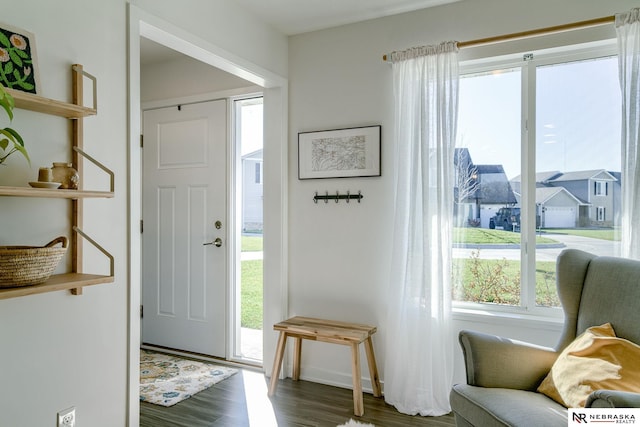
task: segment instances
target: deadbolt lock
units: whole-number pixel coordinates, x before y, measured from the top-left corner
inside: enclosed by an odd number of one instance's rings
[[[218,220],[216,221],[215,221],[214,225],[216,229],[221,229],[222,225],[222,222]]]

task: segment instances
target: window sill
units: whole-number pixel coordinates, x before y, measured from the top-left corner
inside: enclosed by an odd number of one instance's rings
[[[540,330],[561,331],[564,322],[564,318],[561,314],[549,315],[544,315],[521,312],[514,312],[491,310],[483,308],[454,307],[452,315],[454,321],[460,321],[504,326],[507,324],[514,327],[534,328]]]

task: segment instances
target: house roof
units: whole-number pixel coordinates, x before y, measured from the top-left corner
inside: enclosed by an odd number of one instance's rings
[[[596,170],[576,171],[564,173],[559,176],[547,181],[551,182],[572,181],[586,180],[590,179],[594,179],[600,175],[605,175],[597,179],[616,181],[616,178],[609,173],[603,169],[598,169]]]
[[[542,204],[546,203],[561,193],[564,193],[570,197],[570,198],[575,200],[577,204],[581,205],[585,205],[589,204],[582,201],[576,197],[570,192],[563,187],[537,187],[536,190],[536,204]]]
[[[499,165],[474,165],[476,168],[479,174],[504,174],[504,170],[503,166],[498,164]]]
[[[621,172],[611,171],[606,171],[615,178],[619,182],[621,182]]]
[[[535,178],[536,183],[543,183],[558,176],[563,174],[559,171],[546,171],[542,172],[537,172]],[[521,182],[521,175],[516,176],[509,181],[514,182]]]
[[[242,156],[242,160],[250,159],[255,160],[263,160],[263,149],[259,149],[252,152],[246,154]]]

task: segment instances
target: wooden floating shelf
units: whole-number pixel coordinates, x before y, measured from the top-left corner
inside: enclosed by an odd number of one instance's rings
[[[8,88],[4,88],[14,99],[16,108],[18,108],[54,115],[71,119],[75,119],[95,115],[97,114],[96,109],[79,105],[72,104],[43,97],[33,94]]]
[[[114,192],[102,191],[69,190],[57,189],[48,189],[25,187],[20,187],[0,186],[0,196],[34,197],[45,198],[79,199],[84,198],[114,198]]]
[[[9,288],[0,288],[0,299],[5,299],[63,290],[77,290],[87,286],[98,284],[110,283],[114,282],[114,276],[109,276],[88,274],[76,273],[64,273],[66,274],[53,275],[45,282],[41,284]]]

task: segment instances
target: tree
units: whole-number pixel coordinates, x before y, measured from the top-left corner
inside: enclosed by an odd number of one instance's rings
[[[471,198],[475,197],[477,203],[478,194],[480,187],[480,179],[477,167],[472,162],[468,149],[464,148],[457,148],[454,154],[455,188],[454,197],[455,203],[456,221],[458,226],[464,226],[465,219],[463,214],[459,209],[461,204]]]

